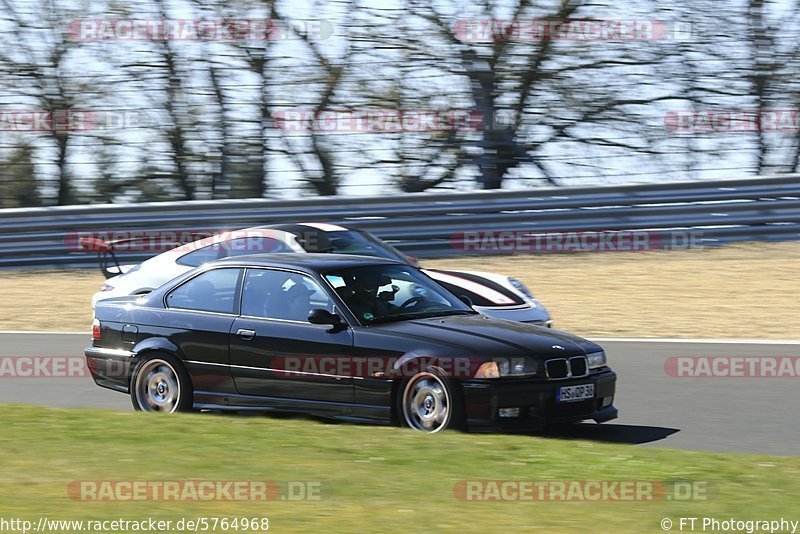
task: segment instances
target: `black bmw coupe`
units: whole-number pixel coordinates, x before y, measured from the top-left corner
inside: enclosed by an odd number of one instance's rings
[[[84,352],[96,384],[129,394],[135,409],[144,411],[247,410],[299,412],[354,421],[397,423],[428,433],[452,427],[479,430],[524,430],[541,428],[549,424],[593,420],[603,423],[618,416],[613,404],[616,378],[601,347],[580,337],[529,324],[491,318],[472,311],[468,298],[458,298],[411,265],[387,259],[335,254],[263,254],[218,260],[184,274],[145,296],[120,297],[97,302],[91,344]]]

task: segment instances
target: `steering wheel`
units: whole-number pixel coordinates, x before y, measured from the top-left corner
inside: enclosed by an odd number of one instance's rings
[[[399,307],[402,310],[406,309],[412,306],[412,305],[416,305],[426,300],[424,297],[415,296],[410,298],[401,304]]]

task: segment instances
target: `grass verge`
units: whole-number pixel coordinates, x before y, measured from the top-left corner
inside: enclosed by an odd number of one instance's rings
[[[203,415],[162,416],[132,413],[5,406],[0,421],[0,454],[3,478],[0,484],[0,516],[35,520],[44,515],[51,519],[145,519],[150,517],[168,520],[204,517],[269,516],[271,531],[320,531],[439,531],[659,532],[661,519],[685,517],[776,519],[795,511],[800,487],[800,459],[745,455],[702,453],[511,435],[480,436],[456,433],[427,436],[396,428],[326,424],[311,420]],[[688,480],[708,483],[712,489],[707,500],[642,502],[465,502],[454,497],[454,484],[469,480]],[[312,481],[322,483],[321,501],[229,502],[87,502],[67,497],[68,484],[80,480],[186,480],[230,480]]]

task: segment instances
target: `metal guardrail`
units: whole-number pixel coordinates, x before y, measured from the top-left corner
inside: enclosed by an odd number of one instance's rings
[[[800,174],[735,180],[687,182],[622,186],[409,194],[368,197],[329,197],[292,200],[258,199],[73,206],[0,210],[0,268],[96,267],[95,254],[76,251],[69,241],[76,232],[230,230],[271,223],[298,221],[324,221],[369,230],[411,255],[427,258],[461,255],[457,234],[468,230],[557,232],[619,230],[657,230],[683,229],[702,232],[702,244],[713,245],[744,241],[775,241],[800,240]],[[156,253],[119,253],[122,262],[140,261]]]

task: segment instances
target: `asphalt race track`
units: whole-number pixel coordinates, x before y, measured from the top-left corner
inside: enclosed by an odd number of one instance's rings
[[[590,439],[601,441],[649,445],[683,449],[789,455],[800,455],[800,414],[797,391],[800,378],[748,378],[706,377],[680,378],[669,375],[664,369],[667,358],[678,356],[800,356],[800,343],[758,342],[599,340],[606,350],[612,367],[619,375],[616,404],[620,411],[620,419],[601,425],[588,423],[569,428],[544,432],[545,436]],[[58,378],[47,377],[27,378],[0,376],[0,402],[44,405],[56,407],[86,407],[131,411],[130,399],[125,395],[96,387],[90,377]],[[2,333],[0,337],[0,357],[17,356],[82,356],[84,346],[89,343],[88,334]]]

